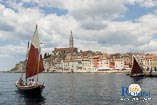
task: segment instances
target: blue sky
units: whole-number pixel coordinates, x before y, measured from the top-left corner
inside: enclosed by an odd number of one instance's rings
[[[120,53],[129,52],[131,48],[135,51],[142,51],[147,52],[156,53],[157,49],[157,10],[157,1],[153,0],[98,0],[100,1],[94,0],[55,0],[39,0],[41,1],[33,0],[4,0],[0,2],[0,65],[0,70],[7,70],[12,68],[20,61],[25,59],[25,55],[27,46],[27,42],[31,40],[36,24],[38,24],[39,28],[39,33],[41,42],[43,42],[42,48],[42,52],[52,52],[53,48],[58,47],[68,47],[68,41],[70,34],[71,29],[74,35],[74,39],[75,47],[84,50],[96,50],[109,53],[113,53],[120,52]]]

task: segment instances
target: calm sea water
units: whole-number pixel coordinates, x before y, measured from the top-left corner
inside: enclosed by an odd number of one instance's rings
[[[15,85],[16,80],[19,78],[20,74],[18,73],[0,73],[0,105],[156,105],[157,103],[157,78],[144,78],[139,80],[135,79],[129,77],[124,74],[115,74],[93,73],[60,73],[42,74],[40,75],[40,79],[45,82],[46,86],[42,94],[43,97],[39,98],[34,98],[26,97],[19,93],[16,88]],[[136,83],[140,84],[141,88],[146,91],[150,91],[152,94],[151,100],[143,100],[143,97],[137,97],[140,99],[133,101],[131,97],[128,101],[126,97],[121,97],[121,87],[130,85],[132,83]]]

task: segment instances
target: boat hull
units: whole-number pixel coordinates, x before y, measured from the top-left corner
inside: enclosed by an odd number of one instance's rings
[[[130,73],[130,77],[144,77],[144,74],[137,74],[131,75]]]
[[[44,85],[28,86],[19,86],[17,83],[16,86],[19,92],[23,93],[24,95],[35,96],[41,96],[41,94],[43,90],[45,87]]]

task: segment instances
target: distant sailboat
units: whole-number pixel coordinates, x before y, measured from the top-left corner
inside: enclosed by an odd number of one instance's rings
[[[16,82],[16,86],[18,89],[20,91],[26,94],[33,95],[41,95],[42,90],[45,88],[44,84],[39,82],[38,79],[38,74],[42,72],[43,71],[44,71],[43,61],[42,56],[40,53],[41,47],[40,49],[40,44],[39,40],[38,31],[37,24],[36,27],[32,41],[30,47],[29,45],[28,51],[26,63],[26,71],[25,76],[26,82],[25,84],[22,78],[23,75],[21,75],[20,79]],[[34,80],[35,79],[37,80]]]
[[[132,58],[134,59],[132,69],[130,75],[132,77],[140,77],[144,76],[142,68],[141,68],[135,58],[135,57]]]

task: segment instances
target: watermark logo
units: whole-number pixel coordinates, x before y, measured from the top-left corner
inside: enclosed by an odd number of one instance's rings
[[[121,89],[121,95],[124,96],[140,96],[147,97],[151,97],[151,95],[150,91],[143,91],[140,86],[139,84],[132,84],[127,87],[123,86]]]
[[[124,101],[141,101],[139,100],[144,101],[148,101],[152,99],[151,96],[152,96],[150,91],[146,91],[141,88],[139,84],[130,84],[129,86],[125,86],[121,87],[121,96],[122,96],[121,100]]]
[[[131,84],[128,89],[130,95],[133,96],[139,96],[137,95],[141,92],[141,88],[140,85],[136,84]]]

